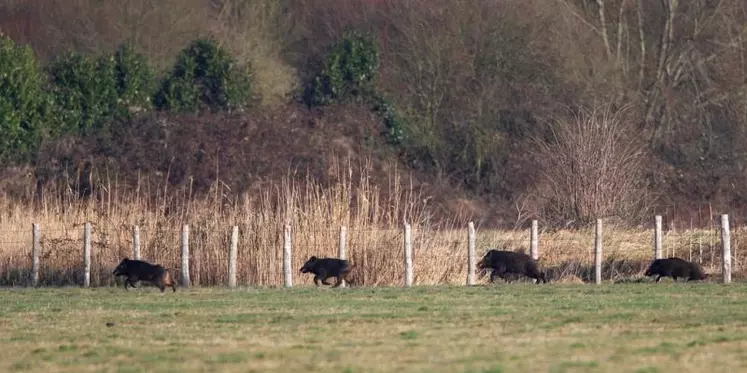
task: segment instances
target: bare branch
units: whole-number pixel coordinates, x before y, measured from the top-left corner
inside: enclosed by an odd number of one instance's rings
[[[559,2],[565,6],[572,15],[580,21],[587,26],[593,31],[599,35],[603,34],[602,33],[598,28],[591,23],[587,21],[584,17],[576,12],[571,4],[569,4],[567,0],[558,0]]]
[[[641,53],[640,58],[638,84],[639,89],[643,88],[644,84],[646,65],[646,43],[645,26],[643,16],[643,0],[637,0],[637,5],[636,10],[638,22],[639,40],[640,49]]]
[[[616,55],[616,59],[617,63],[621,63],[622,59],[621,53],[622,53],[623,30],[625,25],[624,19],[625,7],[627,3],[627,0],[622,0],[620,4],[618,17],[617,32],[617,40]]]
[[[573,220],[583,223],[601,217],[617,216],[629,221],[635,220],[640,212],[639,207],[647,205],[640,198],[643,182],[641,170],[644,153],[644,148],[634,135],[632,121],[627,116],[631,107],[625,106],[617,112],[610,111],[610,104],[603,109],[584,110],[571,116],[570,120],[560,120],[555,125],[551,125],[552,141],[548,142],[535,138],[536,149],[541,156],[542,162],[538,165],[541,183],[545,185],[545,198],[553,215],[545,218],[559,222]]]
[[[600,24],[601,30],[601,34],[605,48],[608,59],[611,60],[612,58],[612,53],[609,40],[605,12],[605,5],[604,0],[596,0],[598,7],[598,13]]]

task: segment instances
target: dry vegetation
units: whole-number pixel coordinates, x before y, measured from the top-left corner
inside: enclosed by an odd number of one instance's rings
[[[568,121],[561,120],[567,107],[597,108],[601,103],[632,108],[631,122],[625,128],[644,144],[640,172],[649,188],[642,198],[627,198],[630,212],[616,207],[617,218],[636,225],[641,213],[635,201],[686,224],[706,205],[737,214],[747,198],[737,186],[745,183],[745,100],[745,29],[747,9],[741,0],[710,1],[580,0],[481,0],[477,1],[307,0],[290,1],[208,0],[128,0],[112,3],[91,0],[7,1],[0,5],[0,29],[18,42],[30,44],[44,62],[70,50],[91,54],[108,52],[127,39],[161,71],[172,64],[175,54],[195,37],[213,36],[243,61],[252,61],[263,103],[285,108],[292,104],[330,46],[347,29],[367,29],[376,35],[382,54],[377,88],[394,100],[407,119],[412,142],[398,151],[408,168],[427,174],[430,184],[463,187],[447,197],[454,201],[465,197],[490,206],[478,212],[480,216],[491,216],[496,226],[513,217],[501,212],[523,203],[523,212],[550,222],[556,219],[556,205],[542,195],[557,179],[538,172],[543,163],[529,146],[543,120],[566,126]],[[578,182],[599,177],[621,177],[562,169]],[[135,165],[125,164],[133,172],[164,172],[168,170],[135,170]],[[44,153],[38,166],[45,168],[51,163]],[[243,175],[225,175],[224,179],[241,179]],[[606,180],[605,185],[616,185],[620,180]],[[344,141],[363,142],[363,138],[348,138]],[[349,125],[366,120],[363,115]],[[88,155],[76,155],[79,162]],[[265,173],[283,173],[285,169]]]
[[[31,266],[31,223],[39,223],[41,234],[41,283],[48,285],[80,284],[82,280],[82,243],[83,225],[87,220],[93,224],[92,286],[104,286],[116,284],[111,272],[121,258],[132,254],[132,226],[139,225],[142,258],[177,269],[180,264],[180,234],[183,223],[190,226],[190,275],[192,283],[199,286],[222,285],[226,283],[229,236],[233,224],[240,228],[238,271],[240,285],[259,286],[282,284],[282,234],[285,221],[292,225],[294,284],[311,284],[311,278],[296,271],[310,255],[337,256],[340,226],[348,227],[348,255],[356,266],[355,282],[367,286],[401,285],[403,281],[402,222],[411,222],[413,226],[415,284],[462,284],[466,278],[466,218],[432,222],[427,197],[395,171],[388,184],[381,187],[370,184],[365,165],[359,166],[360,179],[351,179],[355,165],[338,165],[335,171],[339,181],[326,188],[310,180],[301,183],[285,182],[259,193],[232,200],[225,195],[225,188],[217,183],[205,198],[188,199],[188,190],[164,190],[165,198],[149,203],[147,199],[112,188],[100,191],[85,203],[69,198],[65,204],[56,199],[45,197],[35,206],[2,200],[3,215],[0,219],[3,237],[0,253],[0,281],[5,284],[26,284]],[[593,229],[540,231],[541,262],[554,281],[587,281],[592,277]],[[652,254],[652,230],[619,229],[609,223],[605,228],[604,251],[605,258],[604,279],[613,281],[642,274]],[[669,231],[665,237],[665,253],[701,262],[711,272],[718,271],[720,246],[717,230]],[[477,221],[477,256],[492,246],[527,251],[529,238],[527,229],[506,230],[482,229]],[[746,256],[740,248],[742,231],[734,231],[732,241],[736,267],[740,266]],[[175,198],[178,203],[167,206],[168,198]],[[159,186],[141,185],[142,189]]]
[[[643,177],[644,146],[639,138],[634,135],[633,121],[625,117],[629,110],[611,111],[609,107],[587,112],[575,113],[571,119],[560,124],[548,126],[551,137],[550,141],[540,139],[536,141],[536,156],[545,160],[540,165],[540,173],[546,182],[542,185],[546,191],[538,191],[537,195],[546,201],[542,204],[548,211],[540,215],[556,217],[551,225],[575,225],[579,222],[585,224],[595,221],[597,217],[626,217],[632,220],[643,220],[650,210],[646,196],[647,186]]]
[[[747,179],[747,106],[745,100],[747,69],[746,9],[744,1],[547,0],[349,0],[164,0],[125,0],[111,3],[91,0],[13,0],[0,4],[0,29],[18,42],[29,43],[45,63],[69,49],[91,54],[110,52],[127,39],[162,72],[190,40],[210,34],[242,61],[252,61],[264,106],[242,116],[216,115],[200,117],[147,115],[122,125],[121,135],[111,139],[60,139],[46,143],[36,165],[3,169],[0,263],[2,284],[24,283],[30,263],[31,222],[41,225],[43,284],[79,283],[83,222],[94,223],[93,285],[112,284],[110,269],[130,251],[131,226],[140,225],[144,259],[178,267],[179,232],[183,224],[191,225],[192,281],[200,286],[225,282],[228,238],[232,224],[240,227],[239,282],[246,285],[279,285],[282,227],[287,220],[293,225],[294,269],[310,254],[335,255],[339,226],[348,226],[349,254],[362,270],[355,275],[364,285],[389,285],[402,283],[401,224],[406,220],[413,223],[416,284],[464,282],[467,220],[478,220],[478,253],[488,247],[505,245],[517,249],[528,241],[527,219],[538,219],[547,230],[541,237],[542,262],[555,278],[588,277],[593,237],[585,222],[605,217],[606,280],[640,274],[651,251],[650,221],[659,213],[678,227],[668,233],[664,245],[680,256],[699,259],[712,271],[718,261],[718,237],[711,219],[723,212],[732,214],[738,227],[747,196],[740,187]],[[402,150],[381,145],[382,126],[367,109],[348,104],[308,110],[294,101],[331,43],[350,27],[373,31],[381,47],[381,70],[376,87],[394,100],[408,121],[413,142]],[[122,180],[98,173],[91,199],[77,199],[75,166],[89,162],[97,169],[121,170]],[[600,128],[585,120],[562,119],[568,107],[599,107],[608,104],[614,126]],[[329,148],[364,164],[359,168],[333,167]],[[734,230],[736,264],[742,267],[741,230]],[[550,121],[556,142],[549,141],[541,123]],[[629,107],[630,117],[617,122],[618,108]],[[395,166],[381,166],[393,157],[400,157]],[[555,231],[569,222],[578,229]],[[296,283],[309,283],[309,278],[296,276]]]

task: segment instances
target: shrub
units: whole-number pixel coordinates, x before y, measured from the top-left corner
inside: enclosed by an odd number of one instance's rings
[[[382,118],[387,129],[386,135],[388,143],[395,145],[404,145],[406,138],[405,132],[408,128],[408,121],[400,112],[396,107],[392,101],[381,97],[377,97],[374,109],[379,115]]]
[[[0,161],[24,161],[29,159],[38,147],[40,133],[44,119],[43,112],[45,97],[42,87],[42,75],[38,67],[35,55],[30,47],[16,44],[9,38],[0,33]]]
[[[200,111],[207,108],[215,111],[221,109],[226,110],[241,109],[252,102],[252,73],[250,64],[239,65],[229,53],[217,45],[216,41],[209,39],[201,39],[195,41],[186,48],[181,51],[171,72],[162,82],[161,86],[154,98],[154,105],[160,109],[179,111]]]
[[[107,119],[111,118],[116,107],[118,91],[117,87],[116,64],[113,56],[108,56],[96,58],[73,52],[66,56],[55,61],[49,66],[48,70],[53,83],[52,90],[55,106],[55,113],[59,133],[72,132],[78,132],[84,134],[103,128]]]
[[[545,202],[543,208],[546,215],[543,220],[553,223],[579,226],[593,222],[596,218],[617,217],[629,222],[635,222],[647,213],[648,203],[645,193],[646,188],[642,165],[645,159],[645,146],[637,136],[635,122],[627,117],[628,107],[613,112],[608,104],[602,109],[580,110],[569,119],[562,119],[550,127],[550,135],[534,138],[541,195]]]
[[[379,64],[379,52],[377,43],[371,34],[357,31],[349,31],[344,34],[342,39],[335,44],[325,59],[321,70],[313,79],[306,93],[306,101],[311,106],[328,105],[352,97],[368,94],[373,92]]]
[[[138,111],[151,109],[152,105],[151,98],[155,90],[155,75],[148,64],[147,60],[143,55],[136,53],[130,44],[125,43],[120,46],[115,53],[114,57],[116,78],[118,115],[125,116],[129,116],[132,110]]]

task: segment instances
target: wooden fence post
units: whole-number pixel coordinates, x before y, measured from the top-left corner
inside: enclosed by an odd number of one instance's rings
[[[475,252],[476,236],[475,232],[474,223],[470,221],[468,224],[468,268],[467,285],[471,286],[475,284]]]
[[[346,259],[346,251],[347,233],[347,229],[345,226],[341,226],[340,229],[339,244],[339,248],[338,255],[340,259]],[[345,287],[346,285],[344,278],[341,283],[340,287]]]
[[[291,227],[288,221],[284,227],[284,234],[283,257],[283,263],[284,285],[286,288],[292,287],[292,281],[291,256],[292,252],[291,239]]]
[[[655,223],[654,246],[654,259],[662,259],[662,243],[663,239],[662,224],[662,215],[655,215]]]
[[[539,249],[538,224],[538,220],[532,220],[531,228],[530,241],[530,255],[532,259],[537,260],[539,259]]]
[[[595,284],[601,284],[602,280],[602,264],[603,242],[602,219],[597,219],[596,223],[594,252],[595,256]]]
[[[83,287],[90,287],[91,256],[91,223],[86,221],[84,228],[84,282]]]
[[[728,214],[723,214],[721,217],[721,228],[722,254],[722,276],[724,284],[729,284],[731,281],[731,251],[730,238],[729,219]]]
[[[404,230],[404,258],[405,270],[404,287],[411,287],[413,282],[412,250],[411,241],[411,226],[409,223],[405,223]]]
[[[188,288],[191,285],[189,269],[189,225],[184,224],[182,229],[181,236],[181,267],[182,287]]]
[[[233,226],[230,242],[228,264],[228,288],[235,288],[237,285],[237,275],[236,271],[237,267],[237,251],[239,230],[238,226]]]
[[[38,286],[39,280],[39,270],[40,264],[39,260],[40,254],[40,248],[39,227],[37,223],[33,223],[32,228],[32,265],[31,282],[34,287]]]
[[[132,234],[133,242],[133,256],[135,260],[139,260],[141,259],[140,248],[140,231],[139,226],[135,225],[136,226],[133,226]]]

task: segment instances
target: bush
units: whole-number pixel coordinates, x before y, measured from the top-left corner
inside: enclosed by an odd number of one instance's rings
[[[42,87],[42,75],[38,67],[35,55],[30,47],[18,45],[0,32],[0,160],[17,162],[29,160],[38,146],[44,119],[45,96]]]
[[[53,62],[48,68],[53,84],[52,91],[55,107],[55,114],[59,133],[76,132],[83,134],[102,129],[105,125],[106,121],[111,118],[116,107],[118,94],[117,85],[116,64],[113,57],[109,56],[95,58],[76,53],[70,54]]]
[[[581,109],[568,119],[561,119],[550,125],[550,138],[542,136],[534,139],[539,177],[539,195],[545,202],[541,209],[545,211],[544,220],[554,224],[581,226],[591,223],[598,218],[618,217],[627,222],[636,222],[647,213],[646,209],[650,207],[645,192],[647,188],[643,170],[643,163],[645,159],[645,145],[637,135],[635,121],[628,117],[629,106],[613,112],[608,104],[601,108]]]
[[[405,132],[408,128],[409,124],[405,117],[401,114],[392,101],[381,97],[377,97],[374,109],[382,118],[387,129],[386,135],[387,139],[387,142],[393,145],[404,145],[406,138]]]
[[[160,109],[178,111],[199,111],[206,109],[217,110],[221,109],[226,110],[241,109],[249,105],[253,99],[252,92],[252,78],[251,65],[238,65],[233,57],[226,51],[218,46],[215,40],[201,39],[195,41],[186,48],[181,51],[171,72],[163,81],[160,88],[154,98],[154,105]]]
[[[143,110],[148,110],[152,108],[151,98],[153,95],[156,87],[155,80],[155,75],[148,64],[146,59],[143,55],[136,53],[130,44],[122,44],[116,51],[114,56],[117,92],[118,97],[117,104],[119,116],[129,116],[132,110],[138,111]]]
[[[365,100],[372,99],[374,103],[374,111],[382,118],[387,129],[385,135],[389,144],[400,146],[406,142],[406,132],[409,128],[408,122],[392,101],[375,92],[375,83],[379,66],[379,55],[378,46],[372,34],[358,31],[347,31],[343,36],[331,49],[324,61],[321,70],[312,80],[305,93],[305,100],[309,106],[319,106],[337,103],[352,98],[360,97]]]
[[[377,43],[371,34],[357,31],[349,31],[344,34],[342,39],[334,45],[324,62],[321,71],[313,79],[306,93],[306,102],[311,106],[328,105],[352,97],[368,94],[373,92],[379,64],[379,52]]]

